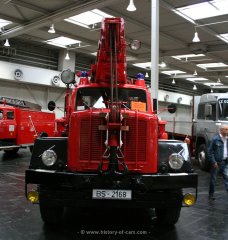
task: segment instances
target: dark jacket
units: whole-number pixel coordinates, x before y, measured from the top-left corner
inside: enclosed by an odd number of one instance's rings
[[[224,145],[223,141],[220,136],[221,135],[217,134],[215,135],[214,135],[208,149],[208,157],[211,164],[218,163],[219,163],[223,160],[224,156]]]

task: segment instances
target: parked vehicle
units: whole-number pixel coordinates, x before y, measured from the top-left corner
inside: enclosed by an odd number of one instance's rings
[[[207,150],[211,140],[214,134],[219,131],[219,126],[222,124],[228,124],[228,93],[209,93],[201,96],[194,96],[192,106],[182,108],[184,107],[177,106],[177,110],[175,114],[161,114],[163,118],[167,120],[167,131],[172,138],[179,139],[183,140],[186,136],[191,139],[191,144],[190,146],[192,154],[198,161],[199,165],[202,170],[209,170],[209,163],[207,155]]]
[[[3,150],[8,153],[16,153],[20,148],[29,147],[31,151],[34,144],[34,140],[41,134],[44,136],[54,136],[55,132],[55,114],[47,112],[42,112],[40,106],[29,102],[12,98],[6,97],[0,97],[0,150]]]
[[[126,78],[126,43],[124,35],[124,22],[122,18],[107,18],[102,22],[102,27],[96,63],[93,67],[89,78],[87,72],[82,72],[79,84],[75,85],[73,92],[69,94],[69,84],[74,83],[74,74],[67,70],[61,74],[61,79],[67,86],[64,131],[64,136],[55,138],[40,138],[36,140],[29,168],[25,173],[26,197],[33,203],[39,203],[41,216],[45,223],[61,223],[65,206],[104,207],[130,207],[155,208],[158,221],[163,224],[174,224],[178,221],[182,206],[190,206],[195,203],[197,192],[197,175],[192,168],[187,144],[182,141],[167,140],[164,121],[159,121],[156,113],[152,108],[150,94],[143,78],[143,74],[138,74],[136,79],[132,81]],[[135,48],[139,47],[139,43],[135,40],[131,46]],[[35,184],[37,189],[33,190]]]

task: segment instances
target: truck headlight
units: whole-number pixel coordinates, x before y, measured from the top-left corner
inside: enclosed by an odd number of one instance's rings
[[[176,170],[180,169],[183,165],[184,161],[184,159],[180,154],[174,153],[170,155],[169,158],[169,165],[172,169]]]
[[[48,150],[44,151],[41,157],[44,164],[44,165],[49,166],[53,166],[55,163],[57,159],[57,157],[56,153],[52,150]]]

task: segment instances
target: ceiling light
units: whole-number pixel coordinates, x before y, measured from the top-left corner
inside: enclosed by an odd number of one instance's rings
[[[211,63],[201,64],[197,64],[197,68],[198,67],[202,68],[206,70],[208,68],[218,68],[227,67],[228,65],[225,64],[221,62],[216,62],[218,63]]]
[[[214,88],[216,86],[222,86],[224,84],[220,83],[214,82],[213,83]],[[205,83],[202,85],[210,86],[213,84],[211,83]]]
[[[94,10],[84,12],[84,13],[79,14],[66,19],[64,19],[64,20],[80,26],[86,28],[90,28],[94,25],[101,22],[103,18],[112,18],[113,16],[106,13],[97,9],[92,9]]]
[[[195,76],[199,75],[198,74],[196,70],[195,70],[193,74]]]
[[[213,89],[211,89],[211,93],[213,93]]]
[[[217,83],[221,83],[221,81],[219,77],[217,80]]]
[[[206,55],[203,54],[186,54],[182,55],[178,55],[172,56],[172,57],[180,60],[188,58],[188,59],[191,58],[196,58],[201,57]]]
[[[179,70],[168,70],[166,71],[162,71],[161,73],[169,75],[173,75],[176,76],[178,74],[182,74],[186,73],[186,72]]]
[[[151,62],[145,62],[143,63],[138,63],[132,64],[135,66],[141,68],[147,69],[147,70],[151,68]]]
[[[198,34],[195,28],[195,32],[194,37],[192,41],[193,42],[200,42],[200,40],[198,36]]]
[[[60,36],[62,37],[59,37],[52,39],[47,40],[46,43],[49,44],[65,48],[67,48],[68,45],[71,45],[76,44],[80,41],[78,40],[77,40],[66,37]]]
[[[67,52],[65,58],[65,60],[70,60],[69,54],[67,50]]]
[[[165,62],[163,60],[160,65],[161,68],[165,68],[167,66]]]
[[[193,90],[197,90],[197,88],[195,84],[193,87]]]
[[[5,47],[10,47],[10,45],[8,40],[7,38],[4,44]]]
[[[133,0],[130,0],[129,4],[127,8],[127,11],[135,11],[136,9],[136,8],[134,4]]]
[[[174,78],[172,81],[172,84],[175,84],[176,83]]]
[[[0,28],[2,28],[7,25],[13,23],[11,21],[3,20],[5,19],[0,19]]]
[[[206,81],[209,79],[202,77],[189,77],[191,78],[186,78],[186,80],[191,81]]]
[[[182,7],[176,9],[184,15],[194,20],[206,18],[213,17],[226,14],[228,13],[228,4],[227,0],[211,0],[213,1],[202,2],[204,3],[199,3]]]
[[[145,77],[148,78],[149,76],[148,72],[146,72]]]
[[[55,31],[54,24],[52,24],[49,29],[48,32],[51,33],[55,33]]]

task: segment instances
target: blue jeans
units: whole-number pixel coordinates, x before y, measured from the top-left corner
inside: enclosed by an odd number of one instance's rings
[[[225,188],[228,193],[228,165],[227,161],[222,161],[222,162],[218,164],[218,168],[216,168],[212,167],[211,169],[211,173],[209,187],[209,195],[213,195],[215,190],[215,184],[217,177],[218,173],[221,173],[223,175],[225,187]]]

